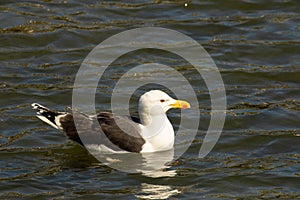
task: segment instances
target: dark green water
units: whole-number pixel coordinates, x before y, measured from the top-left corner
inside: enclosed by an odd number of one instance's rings
[[[0,199],[28,198],[47,199],[131,199],[135,198],[150,199],[166,198],[175,199],[244,199],[281,198],[292,199],[300,198],[300,123],[300,69],[299,65],[300,45],[300,1],[238,1],[227,3],[220,1],[156,1],[124,2],[67,1],[48,1],[0,1],[0,16],[0,183]],[[76,73],[82,61],[95,46],[110,36],[129,29],[147,26],[156,26],[177,30],[191,37],[200,43],[214,59],[221,73],[226,89],[228,105],[228,110],[224,129],[220,139],[211,153],[201,160],[197,157],[209,120],[210,101],[208,92],[203,82],[198,80],[185,62],[179,62],[175,58],[149,52],[151,61],[163,60],[180,71],[195,85],[201,109],[201,119],[198,134],[188,151],[177,161],[172,164],[177,173],[176,177],[160,178],[151,178],[138,174],[131,174],[114,170],[100,163],[78,145],[68,140],[59,132],[39,121],[30,107],[30,103],[38,102],[56,109],[63,109],[71,104],[72,89]],[[108,74],[108,78],[103,85],[99,86],[99,93],[102,98],[97,107],[105,110],[109,106],[110,83],[115,81],[116,76]],[[115,64],[121,66],[146,63],[150,57],[144,56],[147,51],[126,56]],[[178,127],[177,111],[169,114]]]

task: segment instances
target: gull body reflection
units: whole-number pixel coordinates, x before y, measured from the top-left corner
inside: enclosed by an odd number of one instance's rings
[[[130,173],[140,173],[145,176],[154,178],[165,177],[172,177],[176,175],[176,170],[171,170],[169,164],[173,161],[174,155],[174,149],[166,151],[157,152],[149,153],[144,153],[140,154],[136,153],[109,154],[104,154],[97,151],[93,152],[91,148],[89,151],[99,160],[104,164],[108,165],[112,168]]]
[[[171,188],[170,186],[166,185],[159,185],[144,183],[142,183],[141,186],[141,190],[139,194],[135,195],[137,198],[142,199],[167,199],[170,197],[181,193],[179,190]]]

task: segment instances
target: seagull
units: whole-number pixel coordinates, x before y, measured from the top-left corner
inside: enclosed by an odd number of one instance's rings
[[[174,145],[175,136],[173,127],[166,114],[169,109],[176,108],[186,109],[190,108],[190,104],[186,101],[174,99],[164,92],[160,90],[151,90],[140,96],[138,109],[139,113],[139,119],[132,118],[127,116],[119,115],[109,112],[101,112],[96,115],[88,115],[72,110],[62,112],[51,110],[37,103],[31,103],[32,108],[37,111],[37,117],[53,127],[65,133],[68,138],[88,148],[96,149],[101,152],[112,152],[116,153],[121,152],[148,153],[163,151],[173,149]]]

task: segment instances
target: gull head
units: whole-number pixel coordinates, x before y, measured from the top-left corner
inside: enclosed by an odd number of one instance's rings
[[[170,109],[173,108],[178,108],[185,109],[190,108],[190,104],[187,102],[182,100],[178,100],[174,99],[164,92],[160,90],[152,90],[148,92],[147,92],[140,97],[139,104],[139,110],[140,114],[143,113],[147,113],[147,114],[152,116],[164,114]]]

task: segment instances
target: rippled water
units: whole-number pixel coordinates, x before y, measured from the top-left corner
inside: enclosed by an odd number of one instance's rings
[[[147,199],[171,198],[178,199],[283,198],[291,199],[300,197],[300,161],[300,128],[299,124],[300,96],[299,88],[300,72],[299,64],[300,46],[300,17],[299,13],[300,5],[299,1],[238,1],[231,3],[216,1],[134,1],[119,2],[113,1],[98,2],[90,1],[64,1],[1,1],[0,28],[0,88],[1,94],[0,103],[0,195],[1,199],[16,198],[38,198],[61,199],[65,198],[130,199],[134,198]],[[201,118],[198,134],[188,151],[179,159],[171,164],[178,174],[173,177],[152,178],[136,173],[125,173],[110,168],[94,159],[89,153],[78,145],[68,140],[59,132],[38,121],[30,107],[30,103],[38,102],[56,109],[63,109],[71,104],[72,89],[76,73],[82,61],[95,46],[107,38],[124,30],[146,26],[157,26],[177,30],[197,40],[213,58],[219,69],[226,87],[228,110],[224,130],[219,141],[212,152],[203,159],[198,159],[198,152],[209,123],[210,100],[208,91],[203,81],[198,79],[186,62],[160,52],[144,51],[129,54],[121,58],[114,65],[122,67],[159,61],[174,67],[188,78],[191,83],[195,85],[197,95],[200,100]],[[113,72],[108,72],[106,79],[99,89],[98,109],[107,109],[109,105],[109,95],[112,90],[111,86],[117,77]],[[170,112],[170,117],[178,128],[178,112]]]

